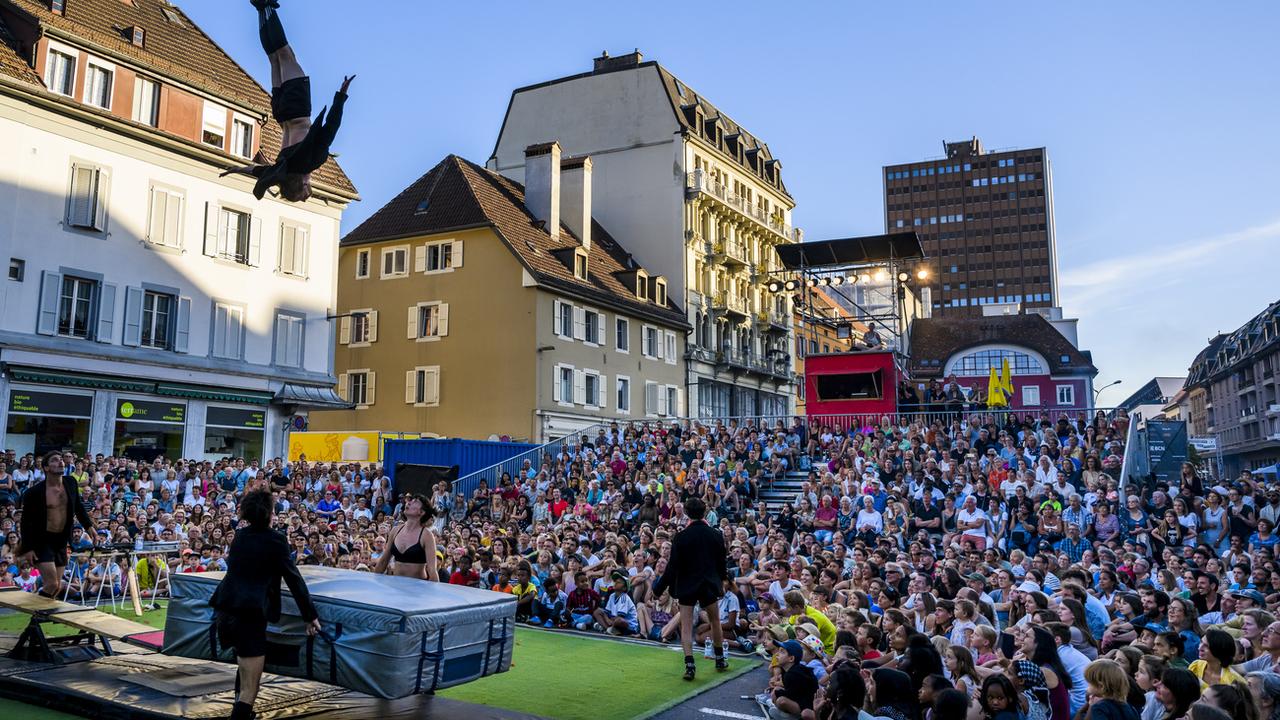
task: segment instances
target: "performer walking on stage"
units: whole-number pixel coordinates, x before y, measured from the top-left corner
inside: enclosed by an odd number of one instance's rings
[[[432,505],[419,495],[406,493],[401,496],[401,515],[404,522],[392,528],[384,552],[379,557],[373,570],[374,574],[384,574],[390,569],[392,574],[438,582],[437,549],[435,536],[430,526],[434,511]],[[393,558],[395,562],[393,566],[389,563]]]
[[[310,174],[321,167],[330,155],[330,147],[340,126],[348,89],[355,76],[346,77],[339,91],[335,95],[332,107],[321,111],[313,122],[310,115],[312,110],[310,80],[301,67],[287,39],[277,11],[279,0],[250,0],[258,12],[260,39],[271,64],[272,86],[272,114],[283,130],[282,148],[274,163],[268,163],[260,151],[253,164],[229,169],[221,175],[236,173],[251,175],[257,178],[253,194],[260,200],[271,187],[278,186],[282,197],[290,202],[303,202],[311,197]]]
[[[653,588],[654,597],[660,597],[668,588],[679,602],[681,640],[685,658],[684,680],[694,680],[696,671],[693,653],[693,640],[695,605],[706,611],[714,646],[715,666],[718,671],[728,670],[728,664],[724,654],[723,630],[717,605],[728,577],[727,554],[722,534],[704,521],[707,506],[700,498],[694,497],[685,503],[684,509],[691,522],[675,536],[666,570]]]
[[[241,501],[239,516],[248,526],[237,531],[227,559],[227,572],[210,599],[220,644],[235,649],[238,665],[236,698],[231,716],[232,720],[250,719],[254,717],[253,709],[264,668],[267,647],[266,630],[268,622],[278,622],[281,616],[281,579],[287,584],[301,616],[307,622],[306,631],[309,636],[320,631],[320,623],[304,580],[290,558],[290,550],[285,536],[270,527],[274,503],[270,491],[261,488],[247,492]]]
[[[68,548],[73,526],[73,518],[79,521],[87,537],[97,544],[98,538],[96,527],[82,501],[75,478],[65,475],[65,466],[61,453],[53,452],[45,456],[43,463],[44,479],[32,485],[23,493],[21,502],[22,512],[17,563],[29,562],[39,570],[42,587],[39,594],[55,599],[61,589],[61,582],[68,560]]]

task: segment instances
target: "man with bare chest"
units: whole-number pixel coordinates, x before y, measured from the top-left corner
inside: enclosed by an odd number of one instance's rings
[[[20,540],[18,560],[32,562],[39,570],[42,583],[41,594],[55,598],[60,591],[62,576],[68,561],[68,547],[75,519],[79,521],[86,534],[96,542],[96,527],[81,500],[75,479],[65,475],[64,459],[57,453],[51,453],[44,458],[43,466],[45,479],[29,487],[22,497],[22,513],[20,525]]]

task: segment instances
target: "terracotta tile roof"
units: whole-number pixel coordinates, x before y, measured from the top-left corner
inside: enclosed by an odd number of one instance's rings
[[[455,155],[450,155],[381,208],[342,240],[343,247],[391,239],[447,232],[469,227],[489,226],[497,231],[539,284],[634,315],[647,317],[668,326],[688,327],[685,315],[669,298],[665,308],[637,299],[633,289],[624,285],[617,275],[639,267],[625,250],[593,219],[588,281],[577,280],[568,266],[557,258],[554,251],[578,247],[578,242],[563,223],[560,240],[555,242],[524,207],[524,186]]]
[[[1039,314],[1026,314],[986,317],[926,318],[913,321],[910,332],[910,361],[913,378],[941,377],[947,358],[971,347],[992,343],[1014,345],[1028,348],[1043,356],[1049,364],[1050,373],[1056,375],[1087,374],[1096,376],[1097,370],[1088,354],[1077,349],[1064,336]]]
[[[273,158],[280,151],[281,129],[270,117],[270,94],[177,7],[164,0],[66,0],[64,15],[52,13],[47,0],[0,0],[0,4],[24,14],[43,27],[93,44],[153,72],[228,101],[251,108],[267,120],[262,133],[262,150]],[[339,166],[331,159],[314,175],[314,180],[354,195],[355,187]],[[42,81],[35,72],[9,71],[5,49],[0,48],[0,72],[43,87]],[[145,29],[144,47],[133,46],[125,31],[134,25]],[[251,6],[236,3],[237,11],[244,12],[247,32],[255,22]],[[30,69],[29,56],[15,41],[13,48],[22,63]],[[315,99],[319,107],[329,101],[322,91]]]
[[[41,79],[20,53],[19,44],[5,24],[3,18],[0,18],[0,74],[28,83],[39,83]]]

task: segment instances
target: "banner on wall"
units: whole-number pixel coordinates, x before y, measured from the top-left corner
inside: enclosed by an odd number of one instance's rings
[[[376,431],[340,432],[295,432],[289,432],[288,460],[295,463],[305,454],[308,462],[381,462],[381,433]]]

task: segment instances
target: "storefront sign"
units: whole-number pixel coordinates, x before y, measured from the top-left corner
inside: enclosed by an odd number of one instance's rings
[[[187,407],[183,404],[120,399],[117,405],[117,418],[123,420],[141,422],[185,423],[185,412]]]
[[[13,387],[10,392],[10,405],[8,410],[12,413],[87,418],[92,416],[93,397],[88,395],[67,394],[26,390]]]
[[[212,406],[207,406],[206,425],[231,428],[260,429],[265,427],[266,410],[254,410]]]

